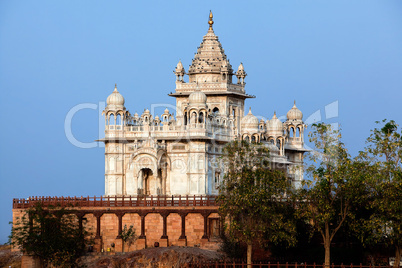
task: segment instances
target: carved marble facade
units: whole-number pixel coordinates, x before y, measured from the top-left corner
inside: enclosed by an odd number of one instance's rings
[[[304,133],[305,125],[302,120],[303,115],[295,104],[287,114],[287,120],[282,123],[274,113],[271,120],[260,120],[249,111],[247,115],[244,114],[244,103],[247,98],[255,98],[245,92],[245,79],[247,75],[242,62],[235,73],[212,27],[212,14],[210,14],[209,29],[202,41],[187,72],[180,61],[175,68],[176,82],[175,92],[168,95],[176,99],[176,116],[167,109],[159,116],[153,116],[147,108],[141,115],[130,113],[124,106],[125,100],[115,87],[114,91],[107,99],[107,105],[103,113],[105,117],[105,138],[100,141],[105,142],[105,195],[169,195],[218,194],[217,188],[223,175],[223,167],[216,165],[226,143],[237,139],[243,139],[262,143],[269,147],[272,161],[285,170],[296,186],[303,178]],[[188,75],[188,82],[183,78]]]

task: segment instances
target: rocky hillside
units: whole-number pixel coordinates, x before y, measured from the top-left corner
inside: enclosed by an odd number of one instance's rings
[[[118,255],[89,255],[80,259],[80,266],[86,266],[89,268],[120,268],[118,267],[126,268],[130,267],[147,268],[173,268],[186,267],[186,264],[190,262],[201,262],[218,260],[223,258],[223,255],[215,251],[206,250],[190,247],[181,247],[173,246],[175,247],[159,248],[151,248]]]
[[[114,255],[110,254],[96,254],[94,253],[86,255],[79,260],[79,267],[98,268],[126,268],[130,267],[147,268],[173,268],[186,267],[186,264],[192,262],[202,262],[219,260],[223,258],[222,254],[215,251],[205,250],[193,247],[182,247],[174,246],[165,248],[163,247],[145,249],[127,253]],[[0,246],[0,267],[5,267],[20,268],[22,253],[20,252],[11,252],[11,246],[6,245]]]
[[[0,245],[0,267],[4,267],[9,268],[7,267],[18,268],[16,267],[20,268],[21,266],[21,259],[22,253],[20,252],[11,252],[11,246],[9,245]]]

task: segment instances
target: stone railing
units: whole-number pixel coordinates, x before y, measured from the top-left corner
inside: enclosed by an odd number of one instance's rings
[[[173,125],[152,126],[148,125],[140,126],[124,126],[124,133],[121,128],[116,130],[115,126],[110,126],[105,132],[105,138],[147,138],[151,132],[151,137],[161,138],[165,137],[166,138],[176,137],[181,138],[196,136],[203,136],[221,140],[227,140],[229,141],[233,139],[235,131],[233,127],[227,126],[214,125],[202,123],[192,123],[188,125]]]
[[[194,207],[217,206],[216,200],[216,196],[205,195],[165,196],[154,196],[139,195],[135,196],[102,196],[98,197],[94,196],[80,197],[31,197],[24,199],[19,199],[17,198],[13,199],[13,209],[23,209],[33,207],[39,203],[43,206],[47,207],[50,206],[58,206],[65,207],[69,206],[84,207]]]

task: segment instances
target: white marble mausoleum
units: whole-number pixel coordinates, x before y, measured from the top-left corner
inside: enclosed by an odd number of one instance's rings
[[[269,120],[258,119],[249,109],[245,115],[245,100],[254,96],[247,94],[245,88],[245,79],[247,75],[241,62],[236,72],[233,69],[218,38],[213,31],[212,12],[209,17],[209,29],[197,50],[191,64],[186,71],[180,60],[175,69],[176,83],[175,92],[168,95],[176,99],[176,108],[175,115],[167,109],[160,115],[154,115],[146,108],[142,114],[132,114],[125,108],[125,100],[116,87],[107,100],[107,105],[104,111],[106,125],[105,138],[101,140],[105,143],[105,196],[114,196],[143,194],[148,195],[211,195],[218,194],[217,188],[223,175],[223,167],[216,164],[222,153],[222,149],[228,142],[238,139],[259,142],[269,147],[271,160],[285,171],[297,188],[303,178],[304,133],[305,127],[302,113],[295,105],[288,111],[286,122],[281,122],[274,113]]]

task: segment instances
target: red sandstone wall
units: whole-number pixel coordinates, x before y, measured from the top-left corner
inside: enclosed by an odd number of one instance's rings
[[[187,242],[187,246],[201,245],[201,239],[204,233],[204,218],[201,214],[197,213],[189,213],[186,217],[186,229],[185,227],[186,232]]]
[[[176,213],[171,213],[167,218],[167,234],[169,241],[168,240],[169,246],[176,245],[177,245],[177,242],[181,234],[181,217]]]
[[[125,225],[126,225],[128,229],[131,225],[134,227],[137,238],[140,236],[141,232],[141,217],[136,213],[126,213],[123,217],[122,224],[123,229]],[[126,244],[125,247],[125,252],[132,251],[139,249],[141,248],[137,248],[137,243],[134,241],[130,246]]]
[[[147,247],[153,247],[155,242],[160,242],[160,239],[163,233],[163,219],[161,215],[155,213],[151,213],[146,215],[145,220],[145,227],[146,243]]]
[[[125,244],[125,251],[131,251],[148,247],[153,247],[155,242],[159,242],[160,246],[169,245],[184,245],[185,243],[189,246],[199,246],[202,248],[215,249],[218,247],[216,241],[207,241],[202,238],[204,231],[204,219],[201,214],[202,210],[198,211],[197,210],[189,212],[185,219],[185,229],[186,241],[178,241],[181,234],[182,227],[181,216],[177,213],[171,213],[167,218],[167,231],[168,241],[160,239],[163,234],[163,217],[158,213],[148,213],[145,218],[145,230],[146,240],[142,239],[138,239],[129,247]],[[100,243],[99,248],[105,251],[109,248],[113,251],[121,251],[121,240],[117,239],[118,233],[118,226],[119,222],[118,218],[114,213],[104,212],[100,219],[101,228],[100,230],[101,240],[96,240],[95,243]],[[138,213],[131,213],[127,212],[122,219],[122,227],[133,225],[135,229],[137,237],[141,235],[141,218]],[[91,238],[95,238],[97,225],[96,217],[91,213],[84,214],[83,225],[90,234]],[[13,221],[15,222],[25,214],[25,210],[21,209],[13,209]],[[89,208],[87,207],[83,209],[95,212],[101,210],[107,210],[104,208]],[[220,216],[216,213],[212,213],[208,218],[217,218]],[[113,242],[117,246],[113,249],[111,245]],[[12,249],[15,251],[19,249]]]
[[[118,217],[114,214],[103,214],[101,218],[101,234],[103,245],[104,252],[105,251],[107,251],[107,248],[111,248],[112,243],[115,243],[116,238],[118,235]]]

